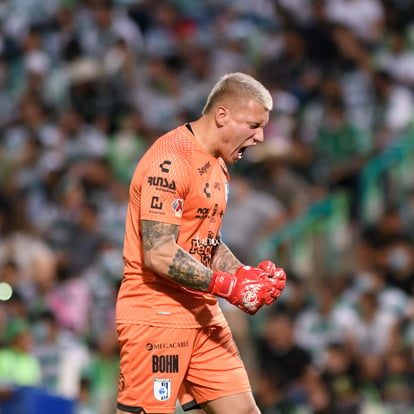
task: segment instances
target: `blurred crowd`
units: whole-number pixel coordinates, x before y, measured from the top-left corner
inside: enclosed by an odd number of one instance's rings
[[[254,244],[303,212],[312,202],[333,191],[345,191],[350,195],[349,224],[352,229],[348,268],[333,275],[321,274],[309,279],[288,270],[288,287],[278,302],[254,322],[222,304],[252,379],[252,384],[263,414],[320,414],[387,413],[406,414],[414,412],[414,236],[414,183],[404,202],[389,199],[380,218],[366,227],[360,215],[360,170],[366,163],[396,143],[402,134],[413,129],[414,105],[414,4],[407,0],[1,0],[0,11],[0,398],[6,398],[9,385],[35,385],[77,401],[77,414],[113,414],[117,387],[118,352],[114,327],[114,302],[122,275],[122,245],[129,180],[139,158],[154,139],[174,126],[198,118],[212,84],[225,72],[244,71],[256,76],[272,92],[275,106],[265,131],[266,141],[233,167],[229,206],[223,222],[223,238],[243,262],[249,263]]]

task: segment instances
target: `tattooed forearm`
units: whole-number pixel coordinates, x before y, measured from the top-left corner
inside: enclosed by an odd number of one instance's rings
[[[231,273],[234,273],[242,264],[234,255],[227,246],[226,244],[220,243],[215,249],[213,253],[211,266],[213,270],[223,271]]]
[[[219,233],[218,237],[220,241],[214,248],[212,252],[211,259],[211,269],[215,271],[222,271],[230,273],[234,273],[242,264],[235,256],[228,247],[221,239],[221,233]]]
[[[189,288],[202,291],[207,291],[211,278],[212,271],[198,262],[189,254],[183,250],[179,249],[173,259],[173,261],[169,268],[168,274],[170,275],[173,280],[182,285]]]
[[[143,249],[147,251],[151,249],[160,247],[171,238],[168,236],[173,236],[174,241],[176,239],[179,231],[179,226],[165,223],[156,222],[152,221],[142,220],[141,224],[142,226],[142,235],[144,247]]]
[[[212,271],[197,260],[175,243],[179,232],[179,226],[151,221],[143,220],[141,224],[144,249],[144,258],[146,265],[158,274],[164,277],[168,277],[178,283],[189,288],[201,291],[206,291],[209,285],[212,275]]]

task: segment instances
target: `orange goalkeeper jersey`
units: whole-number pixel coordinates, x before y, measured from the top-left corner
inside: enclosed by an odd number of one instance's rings
[[[229,177],[224,161],[207,153],[186,126],[183,125],[157,139],[140,160],[130,184],[130,197],[126,220],[126,228],[124,242],[124,275],[118,295],[116,315],[118,322],[139,323],[157,326],[196,327],[219,324],[225,321],[218,304],[217,299],[211,295],[186,289],[178,284],[155,273],[144,265],[140,220],[148,220],[172,224],[180,226],[177,244],[206,266],[210,267],[212,250],[219,242],[219,232],[226,205]]]

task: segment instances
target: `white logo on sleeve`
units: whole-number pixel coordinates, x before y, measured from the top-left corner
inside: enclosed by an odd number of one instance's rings
[[[171,390],[171,379],[156,379],[156,378],[152,381],[154,381],[153,385],[153,389],[154,397],[159,401],[165,401],[169,399],[170,398]]]

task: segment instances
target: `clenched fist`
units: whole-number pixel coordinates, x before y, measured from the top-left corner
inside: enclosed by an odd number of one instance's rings
[[[249,266],[241,266],[234,275],[224,272],[217,271],[213,273],[208,292],[214,295],[224,298],[247,313],[253,315],[265,304],[269,305],[275,301],[283,289],[282,284],[283,277],[279,271],[275,271],[272,278],[263,268],[256,268]]]

